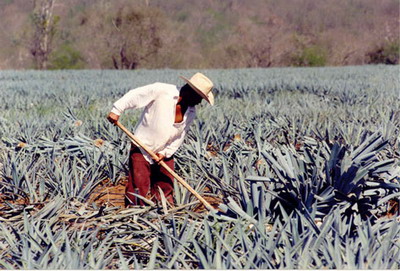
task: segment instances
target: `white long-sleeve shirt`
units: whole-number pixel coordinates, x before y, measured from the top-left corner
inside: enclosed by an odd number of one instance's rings
[[[125,110],[130,109],[144,108],[140,118],[135,128],[135,136],[155,153],[159,153],[168,158],[173,155],[183,142],[185,135],[196,115],[195,107],[189,107],[185,113],[183,121],[179,123],[175,123],[175,115],[176,105],[178,101],[179,94],[179,90],[175,85],[162,83],[155,83],[148,85],[133,89],[128,92],[121,98],[115,102],[111,111],[120,116]],[[140,148],[143,155],[149,163],[153,163],[151,157],[144,150]]]

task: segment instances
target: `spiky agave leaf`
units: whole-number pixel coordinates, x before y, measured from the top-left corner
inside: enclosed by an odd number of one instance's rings
[[[273,193],[276,197],[275,202],[279,201],[288,210],[295,210],[312,213],[316,209],[316,215],[321,218],[326,215],[336,206],[342,208],[343,215],[348,216],[358,212],[363,220],[372,215],[371,211],[378,206],[382,193],[387,194],[393,193],[400,188],[398,184],[386,182],[380,178],[380,174],[390,171],[394,164],[394,160],[379,161],[376,154],[388,144],[376,133],[368,138],[361,146],[351,153],[347,153],[345,147],[335,143],[332,148],[329,160],[324,162],[322,157],[315,157],[305,162],[299,154],[277,150],[273,153],[263,152],[265,158],[269,164],[271,169],[277,178],[268,180],[279,184]],[[324,172],[315,166],[326,164]],[[314,150],[306,150],[309,154],[315,152]]]

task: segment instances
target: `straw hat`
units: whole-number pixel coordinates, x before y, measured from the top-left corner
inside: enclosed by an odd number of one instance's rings
[[[209,103],[212,105],[214,104],[214,96],[212,92],[213,85],[212,81],[203,74],[201,73],[196,73],[189,79],[186,78],[182,76],[180,76],[180,78],[186,81],[199,95]]]

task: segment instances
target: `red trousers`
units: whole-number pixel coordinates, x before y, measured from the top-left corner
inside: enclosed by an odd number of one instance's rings
[[[126,186],[125,197],[125,206],[134,205],[145,205],[143,201],[131,194],[134,193],[156,202],[161,200],[159,188],[163,191],[164,195],[169,203],[173,206],[174,205],[173,196],[173,176],[162,167],[156,163],[150,164],[144,157],[140,150],[137,146],[132,145],[129,156],[129,171],[128,182]],[[171,169],[174,169],[174,159],[173,157],[163,160]]]

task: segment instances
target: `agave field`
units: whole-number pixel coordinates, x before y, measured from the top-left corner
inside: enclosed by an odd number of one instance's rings
[[[216,105],[212,107],[203,102],[183,146],[176,152],[176,172],[216,207],[216,211],[208,211],[179,183],[175,184],[175,208],[167,208],[165,203],[126,209],[112,201],[97,201],[103,190],[123,184],[127,175],[127,161],[130,142],[125,134],[105,119],[114,102],[129,89],[158,81],[183,85],[178,75],[191,76],[195,70],[80,71],[0,71],[0,269],[321,269],[400,269],[400,222],[398,210],[400,193],[400,66],[362,66],[356,67],[202,70],[215,84]],[[132,131],[140,114],[138,110],[126,112],[119,120]]]

